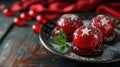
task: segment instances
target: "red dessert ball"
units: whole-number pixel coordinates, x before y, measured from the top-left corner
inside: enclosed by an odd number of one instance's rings
[[[72,49],[74,53],[85,56],[93,56],[100,55],[103,51],[103,44],[102,40],[103,42],[103,37],[102,33],[99,29],[92,27],[88,26],[90,27],[82,26],[77,29],[76,30],[73,35],[73,44]]]
[[[91,26],[99,28],[102,32],[104,36],[108,36],[114,32],[115,25],[114,24],[110,18],[103,15],[98,15],[97,17],[93,18],[90,24]]]
[[[93,26],[93,27],[99,28],[102,32],[104,37],[104,41],[108,41],[109,42],[109,41],[112,41],[115,38],[115,34],[113,34],[114,33],[114,28],[115,28],[115,26],[114,24],[110,18],[104,15],[98,15],[98,16],[96,16],[95,18],[92,19],[92,21],[90,22],[90,26]],[[105,39],[108,39],[111,38],[110,40],[105,40]],[[112,39],[111,36],[113,36]],[[114,36],[113,35],[114,35]]]
[[[14,15],[12,11],[8,9],[4,9],[3,12],[3,14],[7,17],[12,17]]]
[[[55,34],[58,34],[60,29],[61,29],[66,33],[67,37],[67,41],[72,41],[73,34],[75,30],[79,27],[83,25],[83,24],[78,16],[74,14],[64,14],[57,22],[57,27],[55,31]]]
[[[27,12],[24,12],[20,14],[20,18],[23,20],[27,21],[31,21],[32,19]]]

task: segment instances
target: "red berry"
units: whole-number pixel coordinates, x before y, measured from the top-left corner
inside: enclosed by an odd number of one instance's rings
[[[2,10],[6,9],[6,7],[3,3],[0,7],[0,11],[2,11]]]
[[[46,20],[40,15],[39,14],[36,18],[37,22],[42,22],[40,23],[46,24]]]
[[[41,22],[42,20],[42,16],[40,15],[39,14],[36,18],[37,22]]]
[[[98,28],[102,31],[103,35],[104,36],[108,36],[114,32],[115,25],[114,24],[110,18],[103,15],[98,15],[97,17],[93,18],[90,24],[92,26]]]
[[[77,29],[76,30],[74,33],[73,38],[73,50],[72,48],[73,52],[75,52],[77,54],[87,56],[93,56],[101,54],[103,51],[103,44],[102,40],[103,42],[103,37],[102,33],[99,29],[92,27],[88,26],[90,27],[82,26]]]
[[[6,17],[10,17],[13,16],[13,12],[8,9],[4,9],[3,12]]]
[[[41,23],[46,24],[47,20],[46,22],[46,19],[43,18],[41,22]]]
[[[28,15],[34,18],[36,18],[37,14],[35,11],[31,10],[30,9],[28,13],[30,14]]]
[[[73,34],[75,30],[79,27],[83,25],[83,24],[78,16],[74,14],[66,14],[62,16],[57,22],[57,30],[59,31],[61,29],[65,32],[68,38],[67,39],[68,41],[72,41]],[[56,34],[56,31],[55,32]]]
[[[23,20],[18,17],[14,19],[13,22],[18,26],[24,26],[24,24]]]
[[[22,20],[31,21],[31,16],[30,18],[29,14],[24,12],[25,13],[21,13],[20,16],[20,17]]]
[[[33,31],[37,34],[39,34],[41,32],[42,26],[43,25],[38,24],[34,24],[32,27]]]

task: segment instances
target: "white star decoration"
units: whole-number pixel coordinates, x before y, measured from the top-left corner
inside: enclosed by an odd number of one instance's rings
[[[78,19],[78,16],[73,14],[65,14],[61,17],[66,17],[71,19],[69,20],[73,20],[71,21],[76,20]]]
[[[71,17],[71,20],[77,20],[77,17],[79,16],[73,15],[69,16]]]
[[[59,21],[59,25],[64,26],[64,19],[62,19]]]
[[[101,20],[103,26],[104,25],[108,25],[109,20],[108,20],[105,18],[104,18]]]
[[[74,36],[76,40],[78,36],[78,35],[75,31]]]
[[[99,37],[97,35],[93,35],[95,36],[93,37],[97,39]]]
[[[87,28],[86,28],[82,30],[82,36],[86,35],[84,34],[89,35],[89,32],[92,31]]]
[[[96,17],[104,17],[104,15],[99,15]]]

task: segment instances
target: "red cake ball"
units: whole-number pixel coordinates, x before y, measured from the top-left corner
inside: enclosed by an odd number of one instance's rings
[[[72,41],[73,34],[75,30],[79,27],[83,25],[83,24],[78,16],[74,14],[64,14],[57,22],[57,26],[55,30],[55,34],[58,34],[61,28],[66,34],[67,36],[67,41]]]
[[[72,49],[74,53],[84,56],[93,56],[100,55],[103,51],[103,45],[102,40],[103,42],[103,36],[101,31],[97,28],[92,27],[88,26],[90,27],[82,26],[77,29],[76,30],[73,35],[73,44]]]
[[[98,28],[102,31],[104,38],[104,41],[108,41],[108,42],[113,40],[115,38],[115,34],[113,34],[114,32],[115,25],[114,24],[110,18],[104,15],[99,15],[92,19],[91,23],[90,21],[90,26],[92,26]],[[111,40],[105,40],[106,39],[110,39]],[[113,35],[114,35],[114,36],[113,37]],[[111,38],[111,37],[112,37],[113,38]]]

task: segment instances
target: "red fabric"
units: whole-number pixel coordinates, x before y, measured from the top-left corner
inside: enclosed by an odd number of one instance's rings
[[[98,13],[102,13],[109,14],[115,17],[120,19],[120,3],[114,2],[109,2],[108,0],[108,2],[105,0],[27,0],[29,1],[21,2],[17,2],[12,5],[11,10],[15,12],[27,10],[33,10],[37,12],[38,13],[42,14],[45,18],[50,20],[55,18],[55,17],[60,15],[64,13],[73,12],[88,12],[92,11],[96,9],[97,14]]]
[[[103,13],[111,15],[119,19],[120,19],[120,3],[114,2],[110,2],[112,3],[108,3],[101,5],[100,4],[97,8],[97,11],[95,12],[99,13]]]
[[[40,4],[34,4],[30,6],[29,9],[32,10],[36,11],[37,13],[46,11],[46,8],[42,7],[44,6]]]
[[[22,3],[20,2],[16,2],[12,5],[11,10],[16,12],[18,11],[21,11],[22,7]]]

